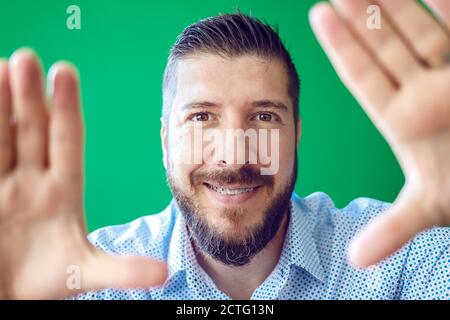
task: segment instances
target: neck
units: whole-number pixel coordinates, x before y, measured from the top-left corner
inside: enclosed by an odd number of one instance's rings
[[[239,267],[226,265],[205,254],[198,250],[197,259],[199,264],[211,278],[219,289],[233,299],[245,300],[250,298],[257,287],[259,287],[275,268],[278,262],[283,246],[289,219],[288,213],[283,216],[283,220],[277,232],[274,237],[259,253],[254,256],[248,264]]]

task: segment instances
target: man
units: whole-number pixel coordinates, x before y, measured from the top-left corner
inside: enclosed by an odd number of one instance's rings
[[[442,227],[450,222],[450,12],[450,0],[429,0],[425,1],[439,19],[435,20],[413,0],[376,0],[382,8],[382,28],[374,31],[366,26],[368,0],[334,0],[332,4],[320,3],[311,10],[311,25],[340,76],[389,143],[404,171],[406,182],[393,206],[367,198],[356,199],[343,209],[337,209],[326,194],[316,193],[302,199],[293,192],[297,174],[297,147],[303,129],[298,115],[299,81],[295,66],[277,34],[271,27],[243,14],[223,15],[203,20],[184,29],[171,50],[163,81],[164,100],[161,135],[167,179],[174,199],[162,213],[141,218],[128,224],[98,229],[86,239],[83,208],[82,143],[83,129],[76,71],[67,63],[56,64],[50,72],[51,102],[45,99],[41,68],[34,53],[29,50],[18,50],[11,59],[0,63],[0,295],[4,298],[51,298],[71,296],[87,299],[303,299],[393,299],[450,298],[450,230]],[[69,284],[67,270],[79,270],[80,288]],[[236,161],[235,146],[244,145],[243,161]],[[221,139],[228,131],[233,134],[231,139]]]

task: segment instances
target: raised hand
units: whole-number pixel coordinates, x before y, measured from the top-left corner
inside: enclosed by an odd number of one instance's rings
[[[74,67],[66,63],[58,63],[52,67],[49,80],[51,98],[46,100],[41,66],[36,56],[31,50],[23,49],[15,52],[10,61],[0,60],[0,298],[59,298],[74,295],[84,291],[113,287],[123,288],[156,286],[163,283],[167,273],[165,263],[141,257],[115,257],[107,255],[91,246],[86,239],[83,196],[83,129],[77,73]],[[68,286],[68,278],[72,271],[79,271],[81,288]]]
[[[359,267],[367,267],[393,253],[419,232],[434,226],[445,226],[450,224],[450,42],[448,34],[450,27],[450,0],[427,0],[426,2],[440,20],[436,20],[414,0],[331,0],[332,5],[323,3],[315,6],[310,13],[311,24],[318,38],[342,80],[354,95],[390,145],[400,164],[405,175],[406,181],[392,208],[369,224],[353,241],[349,251],[350,261]],[[367,25],[367,10],[370,5],[378,5],[381,9],[381,28],[370,30]]]

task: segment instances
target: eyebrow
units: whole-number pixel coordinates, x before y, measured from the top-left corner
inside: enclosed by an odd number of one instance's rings
[[[252,107],[257,108],[274,108],[284,112],[288,112],[289,110],[288,108],[283,102],[275,100],[258,100],[260,101],[255,101],[251,103]],[[194,102],[186,104],[182,106],[182,110],[197,109],[219,107],[219,105],[218,104],[207,101],[203,101],[199,102]]]
[[[288,112],[289,110],[288,108],[283,102],[275,100],[263,100],[259,101],[256,101],[252,103],[253,107],[258,108],[274,108],[284,112]]]
[[[218,105],[214,103],[206,101],[201,101],[203,102],[194,102],[186,104],[182,106],[182,110],[197,109],[201,108],[205,108],[218,107]]]

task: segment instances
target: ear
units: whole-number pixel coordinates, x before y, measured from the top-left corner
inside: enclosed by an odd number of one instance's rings
[[[302,131],[302,120],[299,116],[299,118],[297,122],[297,147],[299,147]]]
[[[160,118],[161,124],[160,135],[162,148],[163,156],[163,164],[165,169],[167,170],[168,166],[167,152],[168,148],[167,143],[168,145],[167,136],[167,130],[164,119],[162,117]]]

